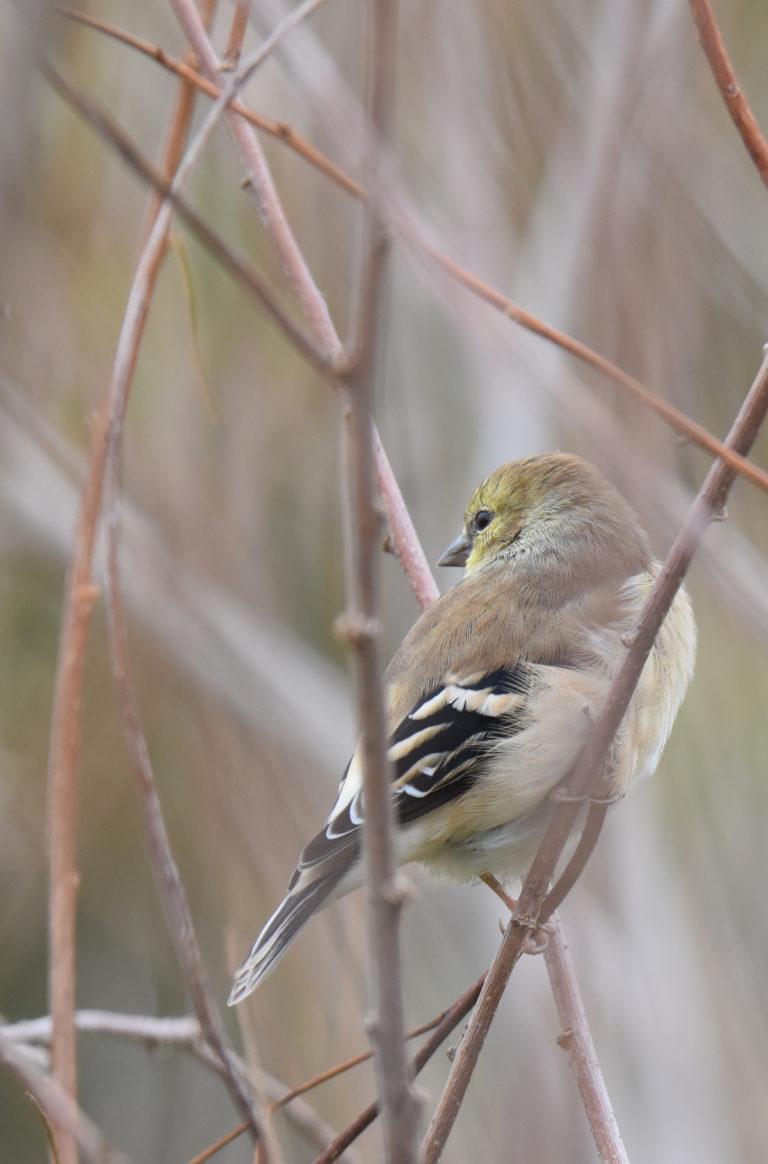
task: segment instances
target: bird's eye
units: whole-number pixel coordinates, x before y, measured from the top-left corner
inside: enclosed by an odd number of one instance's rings
[[[477,531],[483,531],[488,527],[493,519],[493,513],[489,510],[481,508],[475,516],[474,524]]]

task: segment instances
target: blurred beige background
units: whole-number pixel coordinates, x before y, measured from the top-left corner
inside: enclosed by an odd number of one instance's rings
[[[159,280],[126,425],[124,557],[133,665],[167,823],[217,997],[224,1004],[232,969],[281,895],[299,849],[324,818],[355,735],[345,653],[331,626],[344,604],[337,403],[250,301],[182,229]],[[596,348],[722,437],[754,375],[768,334],[768,196],[730,123],[701,53],[687,6],[666,0],[400,1],[395,147],[398,196],[434,244],[527,308]],[[765,1155],[768,927],[765,901],[768,725],[768,498],[737,482],[726,521],[713,527],[689,580],[701,633],[697,675],[656,778],[613,812],[585,877],[562,910],[609,1089],[632,1164],[749,1164]],[[0,1],[0,1014],[12,1020],[46,1013],[46,758],[60,611],[91,411],[102,401],[147,214],[148,192],[42,83],[31,64],[32,43],[43,43],[66,75],[110,109],[147,155],[159,157],[177,83],[155,63],[42,7]],[[464,503],[480,477],[507,459],[558,446],[594,460],[637,507],[663,557],[709,462],[612,385],[504,319],[394,243],[379,420],[384,441],[431,562],[458,532]],[[101,609],[96,613],[88,660],[80,822],[79,1005],[140,1014],[181,1014],[189,1009],[145,858],[134,787],[115,710]],[[542,961],[528,958],[516,973],[443,1159],[584,1164],[596,1157],[564,1056]],[[365,1048],[364,906],[359,894],[314,919],[277,972],[229,1023],[244,1018],[262,1066],[292,1085]],[[185,1161],[238,1122],[219,1080],[183,1056],[82,1038],[80,1052],[82,1106],[135,1161]],[[344,162],[344,119],[364,77],[364,6],[333,0],[248,84],[246,100]],[[499,905],[483,888],[420,887],[403,925],[408,1022],[420,1023],[449,1004],[486,967],[498,942]],[[283,147],[263,142],[286,210],[342,335],[347,326],[360,227],[359,206]],[[225,130],[219,130],[189,184],[192,200],[229,240],[283,287]],[[761,4],[721,0],[716,9],[741,82],[763,127],[768,127],[768,14]],[[16,1084],[0,1075],[0,1163],[46,1158],[41,1121]],[[163,2],[106,0],[88,10],[180,56],[184,41]],[[312,1102],[339,1129],[372,1097],[366,1068],[317,1092]],[[416,606],[393,558],[382,560],[387,655],[415,618]],[[255,0],[247,49],[275,22],[278,6]],[[449,1067],[439,1053],[420,1083],[433,1104]],[[280,1120],[287,1160],[310,1161],[314,1151]],[[233,6],[220,3],[214,41],[223,51]],[[356,1146],[361,1162],[380,1158],[376,1128]],[[252,1158],[245,1141],[217,1157],[228,1164]],[[765,436],[753,456],[766,465]]]

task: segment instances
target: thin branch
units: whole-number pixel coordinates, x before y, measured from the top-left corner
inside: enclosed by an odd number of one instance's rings
[[[378,433],[374,428],[374,443],[377,483],[384,505],[392,548],[410,584],[420,608],[424,610],[439,597],[439,590],[430,569],[419,539]]]
[[[0,1062],[27,1092],[33,1096],[49,1126],[64,1131],[74,1146],[75,1156],[78,1148],[95,1164],[130,1164],[129,1158],[122,1152],[110,1145],[103,1132],[83,1113],[62,1085],[39,1070],[16,1044],[8,1039],[0,1031]],[[56,1141],[58,1155],[62,1141],[60,1134]]]
[[[756,167],[764,184],[768,187],[768,144],[740,87],[710,5],[707,0],[690,0],[690,5],[700,41],[725,104],[746,148]]]
[[[239,62],[244,38],[247,30],[251,4],[251,0],[236,0],[227,44],[222,61],[222,68],[234,69]]]
[[[461,996],[448,1010],[444,1012],[431,1037],[425,1042],[411,1061],[411,1074],[417,1076],[448,1036],[471,1010],[478,998],[485,977],[484,975]],[[314,1162],[314,1164],[333,1164],[355,1139],[359,1137],[376,1118],[379,1112],[378,1104],[374,1103],[362,1112],[328,1147]]]
[[[459,283],[520,326],[566,352],[626,390],[647,408],[654,412],[676,432],[714,457],[719,457],[735,471],[763,491],[768,493],[768,473],[728,448],[702,425],[690,418],[660,395],[584,344],[533,315],[513,301],[485,283],[440,252],[420,236],[409,233],[407,237],[413,245]]]
[[[639,620],[635,636],[609,692],[602,712],[594,726],[568,784],[569,798],[559,803],[524,883],[516,909],[492,965],[422,1148],[424,1164],[433,1164],[438,1160],[459,1110],[490,1025],[512,971],[528,935],[537,927],[548,884],[580,811],[580,800],[601,785],[603,764],[658,631],[713,515],[721,511],[734,477],[732,469],[719,459],[711,468],[657,578]],[[749,451],[768,409],[768,353],[733,425],[726,443],[744,454]]]
[[[76,995],[76,964],[75,941],[78,884],[77,853],[78,785],[83,682],[86,650],[93,606],[99,592],[91,577],[91,562],[100,505],[101,485],[107,450],[107,414],[103,412],[91,429],[92,452],[76,531],[73,559],[67,575],[57,664],[48,761],[49,906],[49,998],[53,1024],[52,1069],[64,1092],[74,1104],[77,1093],[76,1045],[73,1015]],[[53,1130],[60,1164],[76,1164],[77,1154],[69,1121],[58,1127],[54,1119]]]
[[[558,1043],[568,1054],[569,1065],[575,1078],[600,1159],[605,1164],[630,1164],[623,1145],[592,1039],[574,968],[558,916],[554,915],[549,924],[550,933],[544,949],[544,957],[562,1030]]]
[[[168,54],[164,49],[108,22],[75,10],[56,6],[55,10],[61,15],[84,26],[100,32],[151,58],[167,70],[189,81],[210,98],[218,99],[223,91],[220,84],[209,80],[194,68]],[[357,198],[363,198],[365,193],[362,187],[327,158],[291,126],[282,122],[276,122],[259,114],[238,100],[232,100],[230,104],[233,111],[256,128],[282,142],[348,193]]]
[[[151,1050],[158,1046],[178,1047],[192,1054],[220,1075],[224,1075],[222,1064],[202,1039],[199,1022],[192,1017],[162,1018],[116,1014],[109,1012],[80,1010],[74,1015],[78,1033],[89,1033],[129,1038],[143,1043]],[[307,1135],[307,1122],[321,1122],[313,1107],[295,1102],[306,1093],[370,1060],[373,1052],[369,1050],[328,1069],[290,1089],[262,1069],[259,1075],[271,1100],[270,1114],[286,1108],[288,1117]],[[415,1069],[424,1064],[447,1034],[446,1021],[455,1025],[473,1004],[480,990],[478,984],[449,1008],[422,1025],[409,1031],[405,1037],[410,1040],[443,1027],[443,1032],[433,1048],[429,1042],[422,1047],[413,1063]],[[50,1018],[46,1016],[39,1019],[22,1021],[0,1028],[0,1032],[16,1043],[25,1043],[28,1049],[39,1044],[47,1045],[50,1041]],[[210,1148],[188,1164],[202,1162],[221,1147],[237,1138],[248,1129],[248,1123],[240,1123]],[[331,1134],[314,1136],[320,1145],[339,1144],[342,1136],[347,1137],[347,1147],[354,1138],[349,1129],[333,1140]],[[378,1106],[374,1105],[365,1124],[360,1127],[359,1135],[378,1113]],[[334,1158],[347,1159],[346,1155]]]
[[[285,275],[313,335],[320,345],[323,356],[329,360],[340,357],[342,348],[324,299],[316,285],[293,235],[281,205],[260,145],[250,126],[232,109],[228,107],[225,117],[249,182],[248,190],[253,194],[269,238],[281,261]],[[193,0],[168,0],[181,27],[197,54],[203,71],[210,81],[216,82],[220,76],[221,64],[207,34]],[[304,0],[278,27],[269,39],[273,48],[283,36],[311,14],[324,0]]]
[[[535,949],[528,948],[529,954],[542,951],[558,1015],[563,1029],[557,1043],[568,1053],[570,1067],[574,1075],[594,1140],[603,1164],[629,1164],[626,1155],[593,1042],[576,975],[558,915],[554,914],[542,935],[543,943]],[[513,915],[517,904],[506,892],[495,876],[487,874],[480,878],[505,904]]]
[[[380,514],[377,505],[374,477],[373,406],[381,332],[383,288],[388,251],[388,235],[381,218],[377,195],[382,151],[376,143],[367,158],[372,196],[366,204],[366,239],[362,262],[351,371],[344,378],[347,406],[346,473],[348,524],[348,607],[338,624],[352,649],[365,804],[363,839],[367,909],[371,1012],[367,1025],[372,1046],[383,1127],[384,1159],[391,1164],[408,1164],[416,1161],[419,1106],[410,1083],[406,1060],[400,936],[400,920],[404,896],[393,851],[394,806],[391,794],[391,768],[387,756],[387,725],[382,685],[379,610]],[[371,116],[380,142],[386,138],[392,103],[396,16],[395,0],[374,0],[370,33],[371,85]]]

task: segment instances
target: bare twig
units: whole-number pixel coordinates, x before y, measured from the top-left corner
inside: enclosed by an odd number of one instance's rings
[[[544,940],[541,946],[554,1000],[563,1029],[557,1043],[568,1052],[570,1066],[575,1079],[602,1164],[629,1164],[626,1155],[593,1042],[576,975],[557,913],[551,917],[546,931],[541,931]],[[517,903],[506,892],[495,876],[488,874],[480,877],[514,914]]]
[[[110,23],[83,12],[57,6],[58,13],[84,26],[100,32],[151,58],[167,70],[189,81],[209,97],[217,100],[223,92],[221,84],[209,80],[195,69],[170,55],[162,48]],[[366,196],[362,186],[335,165],[291,126],[282,122],[276,122],[256,112],[238,100],[232,100],[230,104],[233,111],[250,124],[285,144],[320,172],[324,174],[342,189],[357,198]]]
[[[65,1088],[54,1078],[50,1078],[41,1072],[15,1043],[7,1039],[0,1032],[0,1062],[34,1098],[50,1127],[65,1131],[67,1137],[72,1143],[76,1158],[78,1148],[95,1164],[130,1164],[129,1158],[122,1152],[110,1145],[103,1133],[80,1109]],[[57,1154],[63,1141],[60,1133],[56,1140]]]
[[[485,976],[483,976],[471,987],[442,1015],[431,1036],[425,1042],[411,1061],[411,1070],[414,1077],[423,1069],[442,1043],[469,1012],[477,1001]],[[328,1147],[315,1161],[314,1164],[330,1164],[340,1158],[341,1154],[377,1117],[379,1109],[375,1102],[362,1112]]]
[[[64,1092],[74,1104],[77,1092],[76,1046],[73,1016],[76,992],[75,936],[78,878],[77,867],[77,812],[83,677],[88,634],[93,606],[99,591],[91,579],[91,563],[100,503],[101,485],[107,449],[107,414],[102,413],[91,429],[92,451],[76,532],[73,559],[68,573],[64,598],[49,749],[48,770],[49,898],[49,995],[53,1024],[52,1069]],[[54,1117],[53,1132],[60,1164],[76,1164],[77,1154],[70,1121],[59,1126]]]
[[[544,957],[555,1003],[563,1030],[557,1042],[567,1052],[569,1064],[575,1078],[600,1159],[603,1164],[629,1164],[607,1091],[592,1039],[574,968],[559,919],[555,913],[549,924],[550,933],[544,949]]]
[[[240,59],[242,45],[248,25],[248,20],[251,4],[250,0],[237,0],[234,10],[228,39],[221,66],[231,69],[236,67]]]
[[[259,143],[249,125],[233,109],[228,109],[225,116],[249,182],[249,189],[255,199],[270,240],[281,260],[284,272],[315,339],[320,343],[323,356],[330,360],[341,355],[341,346],[325,302],[314,282],[285,216]],[[169,0],[171,8],[200,61],[202,70],[211,82],[220,77],[220,63],[195,6],[193,0]],[[324,0],[303,0],[269,39],[275,43],[287,32],[309,16]]]
[[[700,41],[725,104],[746,148],[764,183],[768,188],[768,144],[740,87],[710,5],[707,0],[689,0]]]
[[[413,591],[420,608],[425,610],[439,595],[439,590],[427,562],[424,552],[377,431],[374,429],[374,441],[377,483],[384,505],[386,518],[393,549]]]
[[[568,785],[572,797],[558,805],[523,886],[517,907],[492,965],[466,1033],[455,1058],[451,1074],[423,1144],[424,1164],[434,1164],[439,1158],[459,1110],[482,1046],[510,975],[521,952],[527,935],[537,926],[546,891],[556,863],[573,828],[580,809],[579,797],[588,796],[591,787],[599,787],[605,758],[661,624],[714,512],[720,512],[735,475],[730,467],[719,459],[711,468],[661,570],[646,603],[633,640]],[[727,444],[745,454],[749,450],[768,410],[768,358],[767,354],[727,438]]]
[[[374,471],[373,406],[388,239],[375,192],[367,204],[365,251],[363,255],[351,371],[345,378],[348,422],[346,479],[349,539],[348,560],[348,608],[342,620],[345,634],[352,648],[366,812],[363,830],[363,850],[366,878],[370,982],[372,1013],[368,1022],[382,1114],[385,1159],[391,1164],[408,1164],[416,1159],[419,1106],[410,1083],[406,1062],[401,974],[400,921],[403,899],[393,851],[394,809],[391,793],[391,770],[387,755],[387,727],[382,686],[379,615],[380,515],[375,494]],[[396,6],[393,0],[374,0],[371,31],[371,118],[382,140],[387,132],[392,102]],[[381,149],[375,146],[367,160],[370,173],[369,189],[377,192],[381,161]]]

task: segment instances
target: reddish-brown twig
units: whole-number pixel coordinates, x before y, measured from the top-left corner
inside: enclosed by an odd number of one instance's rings
[[[700,41],[725,104],[746,148],[764,183],[768,188],[768,144],[738,82],[710,5],[707,0],[689,0]]]
[[[574,1075],[600,1159],[603,1164],[629,1164],[595,1050],[575,972],[563,934],[559,919],[556,915],[549,923],[550,934],[544,949],[544,956],[553,995],[562,1028],[558,1043],[567,1053],[570,1067]]]
[[[382,313],[383,283],[389,243],[378,201],[380,151],[374,143],[367,158],[372,196],[366,204],[366,239],[361,261],[359,307],[353,331],[353,354],[342,395],[346,402],[346,487],[349,531],[347,591],[349,603],[342,621],[352,653],[366,812],[363,839],[367,907],[371,1005],[369,1026],[383,1127],[384,1157],[390,1164],[416,1162],[419,1106],[409,1078],[405,1048],[405,1026],[401,976],[400,921],[404,896],[398,885],[393,845],[394,809],[391,793],[391,770],[387,755],[387,722],[382,685],[379,614],[380,517],[374,473],[375,454],[373,406]],[[371,46],[371,117],[377,141],[385,139],[391,113],[395,46],[396,6],[393,0],[375,0],[372,11]]]

